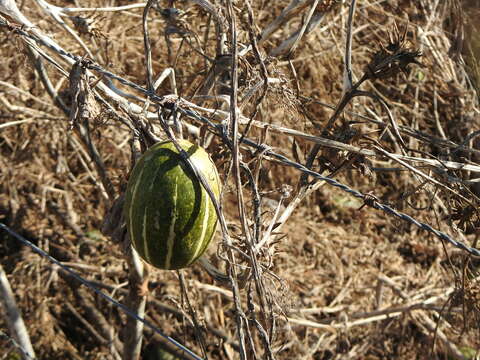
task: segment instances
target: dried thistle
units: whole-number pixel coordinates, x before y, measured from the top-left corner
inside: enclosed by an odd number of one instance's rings
[[[396,23],[394,23],[394,28],[392,33],[389,33],[389,43],[385,46],[380,43],[380,50],[375,53],[371,61],[367,66],[365,77],[370,80],[379,79],[385,79],[394,76],[400,72],[407,73],[408,65],[412,63],[422,66],[424,66],[416,59],[422,55],[420,51],[415,49],[410,49],[407,45],[406,37],[408,24],[401,35]]]

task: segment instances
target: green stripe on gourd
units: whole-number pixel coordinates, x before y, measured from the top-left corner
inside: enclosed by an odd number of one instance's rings
[[[128,183],[124,211],[128,232],[133,246],[145,261],[160,269],[179,269],[190,265],[204,253],[212,238],[216,228],[217,218],[214,206],[207,192],[181,157],[172,142],[166,141],[157,144],[147,150],[134,167]],[[187,153],[192,162],[208,183],[217,200],[220,192],[220,182],[216,167],[204,149],[185,140],[178,140],[179,144]]]

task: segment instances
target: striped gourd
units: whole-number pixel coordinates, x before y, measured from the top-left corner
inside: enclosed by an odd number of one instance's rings
[[[145,261],[160,269],[179,269],[190,265],[204,253],[215,231],[217,218],[214,206],[208,194],[180,155],[172,142],[167,141],[156,144],[146,151],[134,167],[128,183],[124,211],[128,232],[133,246]],[[217,199],[220,192],[220,182],[216,167],[204,149],[185,140],[178,140],[179,145],[188,153],[189,158],[208,183]]]

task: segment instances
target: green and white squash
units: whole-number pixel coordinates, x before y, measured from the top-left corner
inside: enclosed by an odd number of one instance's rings
[[[127,187],[124,214],[129,235],[132,244],[142,259],[159,269],[177,269],[189,266],[205,252],[215,232],[217,217],[213,203],[205,189],[182,158],[171,141],[165,141],[157,144],[148,149],[139,160],[132,171]],[[217,199],[220,193],[220,181],[216,167],[204,149],[185,140],[178,140],[179,145],[186,151],[197,170],[201,172]]]

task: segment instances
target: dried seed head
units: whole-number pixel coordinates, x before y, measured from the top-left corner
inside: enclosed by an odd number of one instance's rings
[[[375,53],[371,61],[367,66],[366,72],[365,76],[369,79],[383,79],[391,77],[401,72],[406,73],[409,64],[414,63],[418,65],[424,66],[416,59],[422,55],[420,51],[415,49],[410,49],[406,44],[407,25],[401,35],[396,24],[394,22],[394,29],[389,35],[389,43],[385,46],[380,43],[380,50]]]
[[[400,72],[407,73],[408,65],[412,63],[422,66],[422,64],[415,59],[421,55],[421,52],[417,50],[412,51],[400,49],[392,54],[390,54],[383,50],[381,50],[375,54],[372,60],[367,67],[367,75],[369,79],[383,79],[391,77],[399,73]]]

